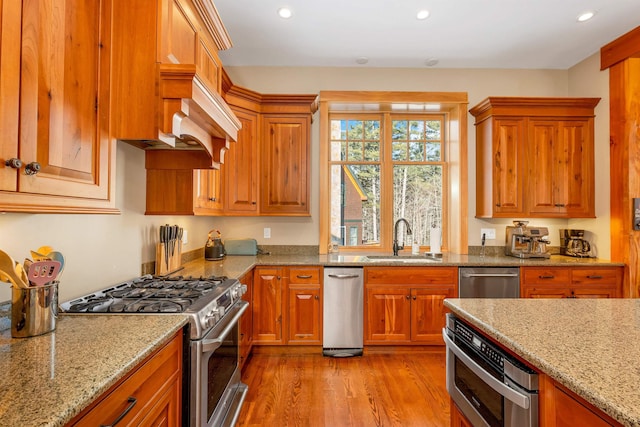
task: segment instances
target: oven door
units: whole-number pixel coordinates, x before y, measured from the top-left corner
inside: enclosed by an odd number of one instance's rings
[[[504,381],[499,378],[487,368],[480,366],[483,362],[468,351],[457,345],[447,333],[445,328],[443,334],[447,350],[446,359],[446,384],[449,394],[460,410],[475,427],[538,427],[538,395],[520,387],[506,376]]]
[[[190,406],[190,425],[194,427],[231,426],[235,425],[248,389],[241,381],[239,368],[239,320],[249,304],[245,301],[240,300],[232,306],[219,323],[200,340],[195,340],[190,343],[191,363],[190,389],[191,393]]]

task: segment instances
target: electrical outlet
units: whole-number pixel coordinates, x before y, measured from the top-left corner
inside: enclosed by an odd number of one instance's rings
[[[267,227],[265,227],[263,237],[266,239],[271,238],[271,228]]]
[[[482,235],[485,234],[485,238],[488,239],[496,239],[496,229],[492,228],[481,228],[480,238],[481,237],[482,239]]]
[[[182,242],[183,245],[187,245],[188,243],[188,231],[183,229]]]

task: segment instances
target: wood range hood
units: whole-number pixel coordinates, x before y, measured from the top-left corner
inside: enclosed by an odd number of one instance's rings
[[[211,0],[169,1],[160,9],[160,2],[137,1],[138,12],[128,0],[114,0],[114,8],[112,41],[115,54],[112,58],[111,127],[113,138],[146,150],[146,166],[153,162],[157,167],[173,169],[178,162],[183,169],[218,169],[231,143],[237,140],[241,123],[221,95],[221,82],[222,66],[216,52],[231,48],[231,42]]]

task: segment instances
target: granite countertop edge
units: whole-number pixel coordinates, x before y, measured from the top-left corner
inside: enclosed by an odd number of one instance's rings
[[[640,418],[635,418],[629,415],[625,409],[610,398],[583,384],[575,377],[570,374],[559,369],[551,362],[538,354],[534,349],[521,345],[515,340],[497,330],[493,326],[456,305],[454,300],[445,300],[444,304],[455,314],[466,320],[531,365],[575,393],[625,426],[634,427],[640,426]]]

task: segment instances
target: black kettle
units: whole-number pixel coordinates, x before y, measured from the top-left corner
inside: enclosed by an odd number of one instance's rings
[[[221,239],[221,234],[219,230],[212,229],[208,234],[208,239],[205,245],[204,256],[206,260],[222,260],[226,254],[224,246]],[[217,237],[212,237],[212,233],[217,233]]]

